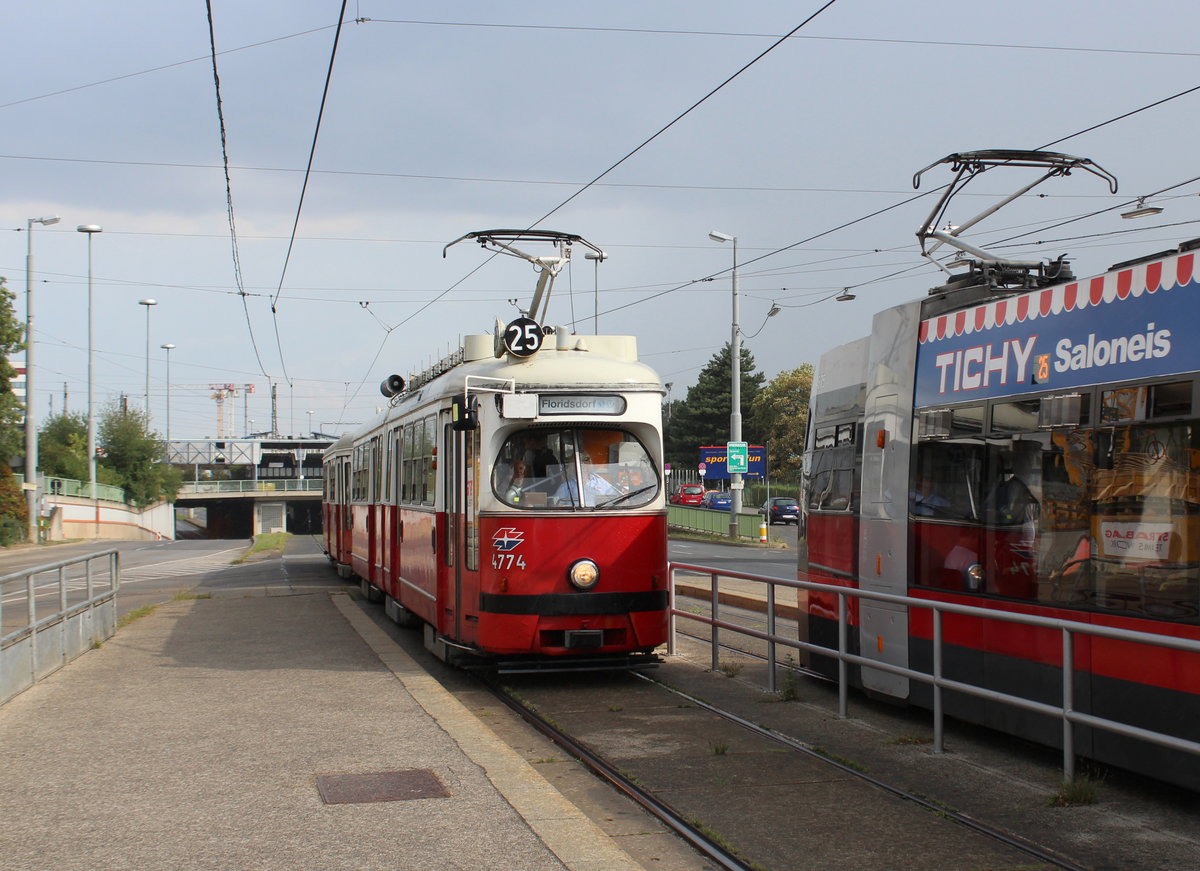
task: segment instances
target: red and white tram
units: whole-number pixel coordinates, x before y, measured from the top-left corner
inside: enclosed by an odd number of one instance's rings
[[[542,274],[532,310],[493,335],[467,335],[458,352],[406,384],[394,375],[382,387],[391,407],[375,421],[332,445],[326,453],[324,516],[327,553],[345,576],[356,575],[371,598],[385,600],[387,613],[399,622],[424,622],[427,646],[446,659],[489,662],[503,669],[612,667],[654,661],[653,651],[666,640],[668,592],[666,514],[662,469],[661,403],[664,389],[656,373],[638,360],[633,336],[577,336],[564,328],[542,329],[534,318],[545,306],[552,279],[580,237],[545,231],[489,231],[464,237],[532,261]],[[557,257],[530,257],[512,246],[521,240],[550,241],[559,248]]]
[[[800,577],[835,584],[1200,640],[1200,265],[1196,239],[1173,250],[1117,265],[1101,276],[1077,281],[1061,261],[1048,264],[1012,263],[964,245],[972,270],[920,300],[878,312],[870,335],[823,355],[813,390],[804,486]],[[1200,733],[1200,656],[1085,635],[1074,641],[1076,710],[1194,741]],[[958,616],[946,622],[945,677],[1056,704],[1062,698],[1062,641],[1056,631]],[[932,670],[932,621],[928,610],[864,601],[852,609],[855,654],[928,672]],[[1200,760],[1187,754],[1097,729],[1078,727],[1074,746],[1080,755],[1196,788],[1200,787]],[[946,713],[1059,747],[1062,727],[1052,719],[949,692]],[[1067,156],[1016,152],[980,152],[946,159],[968,173],[995,165],[1063,167]],[[855,676],[869,692],[929,705],[928,686],[868,667]],[[811,595],[805,603],[809,640],[836,648],[836,604],[830,596]],[[933,230],[933,214],[921,237],[955,245],[954,233]]]

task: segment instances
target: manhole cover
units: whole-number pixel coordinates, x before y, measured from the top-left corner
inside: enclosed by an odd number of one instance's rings
[[[400,771],[352,774],[317,775],[317,786],[323,802],[327,804],[352,803],[363,803],[449,797],[449,793],[431,770],[422,769]]]

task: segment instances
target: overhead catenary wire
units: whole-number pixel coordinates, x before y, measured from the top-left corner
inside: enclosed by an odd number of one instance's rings
[[[797,247],[939,192],[946,188],[943,186],[915,195],[865,215],[741,263],[739,269]],[[1200,86],[1195,86],[1108,119],[1045,144],[1038,150],[1044,150],[1100,128],[1199,91]],[[999,240],[990,244],[996,245],[1038,232],[1041,232],[1131,205],[1133,199],[1122,202],[1025,233]],[[848,288],[858,288],[908,272],[929,267],[927,263],[922,262],[911,267],[851,285]],[[673,288],[661,292],[641,301],[635,301],[602,313],[607,314],[639,304],[686,287],[695,282],[686,282]],[[1145,199],[1200,180],[1199,176],[1144,195]],[[700,280],[707,281],[731,271],[727,268]]]
[[[278,353],[286,382],[291,386],[292,380],[288,371],[278,324],[278,305],[295,241],[319,137],[320,129],[328,96],[347,3],[342,0],[329,60],[321,99],[311,143],[308,159],[285,256],[276,293],[271,303],[271,311]]]
[[[217,63],[215,32],[211,0],[206,0],[206,6],[214,87],[224,173],[228,222],[232,253],[233,269],[236,287],[242,302],[243,311],[252,348],[260,369],[264,377],[270,378],[265,369],[254,333],[245,291],[241,266],[230,175],[227,142],[227,135]]]
[[[536,227],[560,210],[643,149],[705,102],[740,76],[770,53],[836,3],[838,0],[828,0],[823,5],[797,25],[692,104],[662,127],[639,144],[540,218],[530,224],[529,229]]]
[[[628,152],[541,217],[529,224],[527,229],[535,228],[593,186],[610,173],[635,155],[755,64],[826,10],[835,4],[838,0],[827,0],[824,4],[786,34],[778,39],[731,75]],[[396,325],[401,326],[442,298],[493,259],[497,255],[493,255],[433,300]],[[389,329],[382,342],[365,375],[349,401],[353,400],[369,376],[369,372],[382,353],[383,347],[391,333]]]
[[[371,316],[380,320],[379,326],[383,327],[385,330],[398,319],[396,312],[402,310],[394,309],[390,309],[382,305],[367,313]],[[383,300],[389,300],[393,298],[400,299],[402,298],[398,293],[394,298],[391,291],[387,291],[382,294],[355,292],[351,295],[357,296],[360,301],[369,298],[376,302]],[[807,258],[791,256],[793,257],[779,257],[764,261],[760,264],[756,264],[756,266],[761,266],[765,268],[773,264],[789,260],[802,260]],[[893,258],[888,258],[869,258],[863,262],[870,267],[878,267],[884,262],[896,260]],[[608,297],[615,303],[627,302],[633,299],[633,295],[628,293]],[[469,293],[464,289],[460,292],[456,292],[450,302],[455,302],[460,298],[469,297],[476,300],[478,294]],[[245,192],[243,192],[242,200],[239,204],[242,214],[238,215],[243,225],[240,229],[246,230],[245,221],[246,216],[245,212],[246,204],[244,196]],[[287,291],[288,301],[291,302],[294,298],[295,288],[292,286],[295,282],[289,281],[287,285]],[[298,274],[296,270],[299,269],[301,264],[299,258],[291,267],[290,275],[294,276]],[[250,301],[250,305],[255,313],[261,313],[261,302]],[[237,147],[236,149],[237,140],[236,138],[237,132],[236,128],[230,130],[235,137],[232,143],[234,147],[234,154],[236,157]],[[284,329],[285,349],[290,343],[290,338],[289,331]],[[711,291],[715,289],[713,284],[706,285],[693,285],[697,288],[701,288]],[[429,294],[412,294],[410,298],[415,299],[428,298]],[[806,281],[794,282],[797,284],[818,284],[823,280],[819,279],[816,281]],[[884,226],[894,223],[895,218],[885,221],[881,221],[879,225]],[[297,248],[298,255],[304,251],[304,245],[298,241]],[[1043,232],[1039,234],[1034,235],[1027,238],[1032,241],[1037,235],[1044,236],[1053,235],[1050,233]],[[597,184],[605,184],[610,182],[614,176],[609,176]],[[345,68],[345,62],[348,58],[343,50],[343,59],[341,62],[343,69]],[[308,209],[310,213],[315,201],[309,197],[309,204]],[[375,332],[371,325],[362,324],[368,327],[368,334]],[[527,214],[537,214],[540,210],[529,209]],[[842,238],[848,238],[856,234],[846,232]],[[792,279],[785,279],[778,283],[792,283]],[[815,247],[823,247],[820,242],[811,243]],[[269,276],[266,281],[261,283],[269,285],[272,282]],[[311,47],[313,43],[312,40],[302,43]],[[247,247],[248,244],[243,237],[242,242],[242,247]],[[326,133],[326,137],[328,136],[329,124],[325,124]],[[226,83],[226,97],[229,98],[228,87],[228,83]],[[395,341],[392,341],[388,347],[395,348]],[[331,296],[337,296],[337,291],[330,291]],[[223,70],[227,79],[230,70]],[[569,177],[570,172],[562,172],[562,175]],[[263,325],[260,320],[257,324],[259,330]],[[286,320],[281,326],[281,329],[287,326]],[[294,357],[295,350],[288,348]],[[552,192],[548,197],[555,197],[555,192]],[[248,278],[252,274],[252,270],[246,274]],[[748,267],[747,272],[748,272],[756,267]],[[241,287],[239,292],[244,292],[245,288]],[[398,340],[401,336],[397,335],[394,340]],[[292,358],[292,365],[295,366],[295,360]],[[243,297],[243,306],[247,302]],[[288,317],[285,311],[282,317]],[[658,40],[651,40],[648,42],[658,42]],[[756,49],[763,46],[759,45],[754,47]],[[782,179],[790,182],[793,179]],[[330,120],[332,123],[333,118],[331,113]],[[760,179],[763,181],[768,181],[771,179]],[[620,176],[626,173],[621,171]],[[722,180],[714,178],[713,180],[716,181]],[[314,186],[314,195],[317,189]],[[759,253],[757,252],[751,252],[747,251],[747,253]],[[336,99],[336,91],[333,98]],[[314,179],[314,185],[318,181]],[[310,283],[321,283],[319,282],[307,282]],[[659,145],[660,148],[666,146]],[[301,47],[298,43],[297,48]],[[323,146],[322,151],[326,150]],[[248,261],[247,266],[251,265]],[[369,13],[369,10],[363,10]],[[291,171],[300,171],[297,169]],[[802,234],[796,234],[797,237]],[[886,266],[884,270],[878,271],[886,271]],[[561,193],[565,194],[566,190]],[[774,79],[774,75],[770,78]],[[660,139],[660,143],[664,141]],[[380,282],[385,284],[388,282]],[[867,270],[870,271],[877,271],[875,270]],[[726,43],[720,43],[723,45]],[[226,110],[228,111],[228,105]],[[640,158],[638,162],[640,164]],[[614,175],[618,175],[616,172]],[[847,276],[848,278],[853,276]],[[267,356],[270,356],[268,352]]]

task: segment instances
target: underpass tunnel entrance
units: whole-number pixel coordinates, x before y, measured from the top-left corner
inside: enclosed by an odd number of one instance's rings
[[[247,539],[258,533],[282,530],[296,535],[314,535],[322,533],[322,520],[321,503],[316,500],[263,501],[246,499],[208,499],[204,500],[181,500],[176,503],[176,538]]]

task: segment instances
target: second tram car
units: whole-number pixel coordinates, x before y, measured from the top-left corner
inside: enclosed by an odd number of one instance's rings
[[[399,622],[424,622],[427,646],[446,659],[494,664],[503,670],[612,667],[653,662],[655,648],[666,641],[668,593],[666,510],[662,471],[661,403],[664,390],[657,373],[637,359],[635,339],[627,336],[579,336],[563,328],[545,329],[526,315],[493,335],[467,335],[458,352],[408,383],[394,376],[382,385],[391,407],[378,419],[332,445],[325,458],[325,523],[327,552],[343,574],[357,576],[370,597],[384,600],[388,614]],[[490,231],[470,236],[511,253],[516,240],[550,240],[561,248],[558,258],[529,258],[545,274],[560,266],[579,237],[539,231]]]
[[[969,278],[932,290],[927,298],[878,312],[870,335],[823,355],[812,395],[803,498],[800,576],[832,584],[1200,640],[1200,340],[1200,239],[1168,251],[1116,265],[1103,275],[1076,281],[1060,262],[1040,276],[1028,265],[978,258]],[[1185,652],[1083,635],[1074,639],[1076,710],[1194,741],[1200,733],[1200,657]],[[1063,651],[1057,631],[956,616],[946,621],[945,677],[1054,704],[1061,700]],[[853,653],[897,665],[932,672],[932,623],[928,610],[867,601],[852,605]],[[1200,789],[1200,760],[1185,753],[1097,729],[1077,727],[1074,744],[1079,755]],[[946,713],[1055,746],[1062,746],[1061,726],[1050,718],[947,692]],[[929,686],[865,667],[854,674],[861,687],[876,694],[929,705]],[[804,604],[810,640],[836,649],[837,605],[831,596],[809,595]]]

